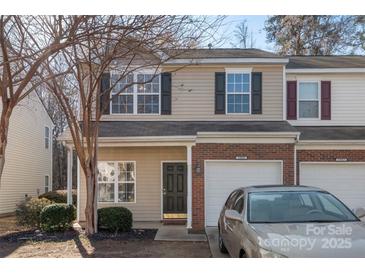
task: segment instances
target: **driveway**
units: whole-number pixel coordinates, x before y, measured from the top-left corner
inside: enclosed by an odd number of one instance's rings
[[[206,231],[207,236],[210,249],[211,253],[213,258],[227,258],[230,257],[226,254],[221,253],[219,249],[218,238],[218,227],[206,227],[205,231]]]

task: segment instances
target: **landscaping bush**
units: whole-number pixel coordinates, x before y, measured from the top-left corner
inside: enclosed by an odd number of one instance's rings
[[[64,231],[68,229],[72,226],[72,222],[76,219],[76,209],[73,205],[69,205],[60,203],[56,203],[47,206],[42,209],[40,216],[40,226],[43,231],[49,232]]]
[[[43,208],[53,203],[49,200],[45,198],[28,198],[23,202],[17,205],[16,213],[16,217],[18,224],[24,226],[34,228],[39,228],[40,226],[40,215]]]
[[[39,196],[39,198],[45,198],[50,200],[54,202],[55,203],[67,203],[67,191],[65,190],[57,190],[55,191],[47,192]],[[72,192],[72,197],[73,205],[75,205],[76,207],[77,197],[76,192],[74,189]]]
[[[108,230],[115,233],[120,232],[125,232],[130,231],[132,227],[133,219],[132,213],[129,209],[122,207],[107,207],[109,208],[104,208],[98,209],[98,224],[99,228]]]

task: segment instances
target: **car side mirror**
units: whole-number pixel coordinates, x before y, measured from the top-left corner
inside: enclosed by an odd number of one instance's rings
[[[225,213],[225,218],[232,220],[233,220],[237,221],[242,222],[242,217],[237,211],[233,210],[226,210]]]
[[[358,208],[354,210],[355,215],[359,218],[361,218],[365,217],[365,209],[363,208]]]

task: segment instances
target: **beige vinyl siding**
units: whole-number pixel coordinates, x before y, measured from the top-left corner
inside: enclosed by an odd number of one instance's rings
[[[191,66],[183,68],[177,68],[171,67],[163,69],[172,71],[172,115],[145,115],[121,115],[119,114],[105,115],[102,120],[282,120],[283,114],[283,65],[254,65],[250,66],[236,65],[228,65],[224,66]],[[215,115],[215,72],[224,72],[226,68],[250,68],[254,71],[263,73],[263,115],[236,114],[224,115]]]
[[[10,120],[8,140],[8,145],[6,151],[6,161],[3,174],[1,179],[0,194],[0,214],[15,212],[16,204],[24,200],[25,195],[36,197],[38,193],[44,193],[44,177],[48,174],[50,185],[52,182],[52,141],[51,139],[49,149],[45,149],[45,137],[44,139],[45,126],[49,127],[51,133],[53,125],[49,117],[39,99],[35,94],[32,94],[26,98],[15,108]]]
[[[294,120],[289,122],[294,125],[301,125],[324,126],[329,125],[336,126],[334,125],[343,126],[365,126],[365,74],[361,73],[351,74],[347,73],[345,74],[317,74],[309,75],[291,74],[287,75],[287,80],[308,80],[331,81],[331,108],[332,106],[331,115],[331,120]]]
[[[161,161],[186,161],[186,147],[113,147],[111,148],[100,148],[98,156],[100,161],[136,161],[136,190],[135,195],[136,199],[136,203],[99,203],[98,207],[119,206],[123,206],[128,208],[132,211],[134,220],[139,221],[157,221],[161,220]],[[86,185],[85,176],[81,170],[80,193],[80,221],[85,221],[86,191]]]

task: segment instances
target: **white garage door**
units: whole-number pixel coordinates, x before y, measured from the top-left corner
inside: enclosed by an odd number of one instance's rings
[[[359,207],[365,207],[365,164],[341,163],[324,164],[320,163],[311,164],[307,163],[302,163],[300,166],[300,184],[303,185],[319,187],[330,192],[331,193],[341,200],[351,209]]]
[[[216,226],[220,211],[228,196],[233,190],[242,187],[253,185],[282,184],[282,167],[281,162],[270,162],[224,161],[206,161],[205,180],[205,210],[206,226]]]

